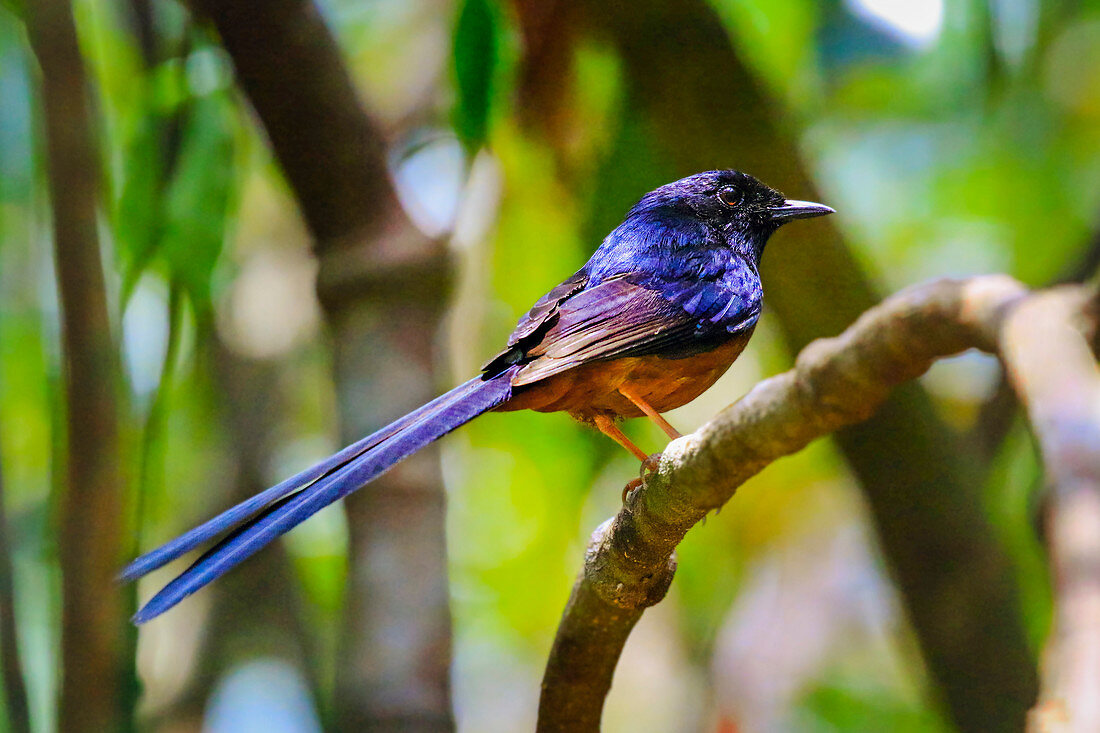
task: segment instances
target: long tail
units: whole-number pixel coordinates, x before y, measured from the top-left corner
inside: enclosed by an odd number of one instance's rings
[[[511,396],[512,368],[490,379],[474,378],[316,465],[258,494],[166,544],[134,560],[120,574],[120,581],[134,580],[166,564],[228,530],[232,531],[159,592],[132,618],[134,623],[141,624],[165,612],[183,599],[219,577],[269,543],[326,506],[360,488],[405,458],[449,432],[507,401]]]

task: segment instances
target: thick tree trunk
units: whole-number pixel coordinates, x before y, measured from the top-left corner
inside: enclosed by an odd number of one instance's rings
[[[266,4],[262,15],[243,0],[197,0],[196,8],[213,22],[234,62],[240,83],[262,123],[314,237],[320,264],[318,290],[331,330],[344,440],[358,438],[434,396],[433,343],[446,295],[450,269],[444,246],[419,234],[404,213],[388,178],[381,135],[364,111],[332,37],[313,4],[300,0],[280,0]],[[339,725],[346,730],[446,730],[453,727],[449,695],[450,626],[444,540],[443,494],[436,450],[424,450],[345,502],[350,530],[350,562],[345,638],[338,682]]]
[[[61,685],[59,728],[67,732],[115,730],[123,726],[124,714],[120,709],[122,630],[118,593],[114,592],[114,575],[120,565],[124,543],[117,398],[117,359],[112,339],[96,224],[99,166],[86,95],[86,75],[77,42],[71,7],[66,0],[39,0],[28,5],[28,31],[41,70],[49,189],[51,195],[68,407],[67,483],[59,502],[58,534],[62,576]]]

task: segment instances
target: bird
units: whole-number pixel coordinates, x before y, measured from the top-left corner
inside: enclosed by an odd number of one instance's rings
[[[726,372],[745,347],[757,324],[764,300],[758,267],[768,239],[780,226],[794,220],[836,213],[824,204],[790,199],[747,173],[726,169],[701,172],[659,187],[643,195],[579,270],[541,297],[519,321],[502,350],[485,363],[479,375],[315,465],[254,496],[128,564],[120,574],[121,581],[133,581],[221,536],[220,540],[151,598],[132,618],[139,625],[167,611],[321,509],[359,489],[413,453],[486,412],[527,409],[544,412],[563,411],[609,436],[647,466],[652,459],[622,433],[616,423],[619,419],[647,416],[673,440],[681,435],[661,414],[694,400]]]

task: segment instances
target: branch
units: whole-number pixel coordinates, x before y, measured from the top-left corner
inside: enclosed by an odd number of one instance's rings
[[[991,461],[1001,446],[1011,427],[1019,406],[1016,396],[1007,376],[1003,372],[996,388],[981,407],[977,419],[968,437],[985,464]],[[1062,285],[1083,283],[1093,278],[1100,267],[1100,229],[1093,232],[1085,246],[1050,285]]]
[[[67,450],[61,463],[67,467],[67,480],[59,498],[59,559],[62,576],[62,601],[60,726],[66,730],[126,729],[139,688],[135,667],[136,629],[125,623],[125,605],[133,606],[134,588],[121,596],[111,591],[127,540],[124,521],[125,485],[121,468],[118,403],[119,368],[112,333],[97,232],[98,183],[102,173],[86,87],[88,83],[69,0],[48,0],[28,5],[25,20],[31,45],[40,67],[44,125],[62,327],[63,370],[67,383]],[[134,5],[149,9],[145,0],[134,0]]]
[[[116,730],[122,727],[124,714],[120,703],[119,680],[123,667],[121,633],[124,623],[117,594],[112,591],[126,536],[122,526],[123,483],[120,463],[119,418],[115,392],[120,379],[111,331],[97,230],[99,163],[86,91],[87,82],[69,0],[42,0],[28,4],[27,25],[31,45],[41,70],[41,91],[62,331],[63,365],[67,389],[67,482],[59,503],[59,553],[62,577],[61,682],[59,729],[76,732]]]
[[[1081,288],[1058,288],[1030,298],[1013,311],[1002,332],[1002,355],[1011,382],[1024,405],[1043,457],[1048,491],[1048,537],[1055,589],[1055,617],[1045,656],[1042,700],[1030,719],[1030,731],[1100,731],[1100,589],[1100,375],[1086,335],[1078,328],[1081,312],[1090,306],[1093,293]]]
[[[395,287],[407,287],[422,299],[435,282],[407,283],[410,272],[427,268],[434,277],[445,282],[449,271],[443,243],[422,236],[409,221],[399,203],[387,171],[385,142],[381,131],[364,107],[335,41],[316,6],[309,0],[270,0],[259,15],[254,4],[245,0],[193,0],[194,9],[213,24],[234,64],[238,82],[256,112],[282,170],[290,184],[322,260],[318,291],[327,310],[336,311],[367,295],[385,295]]]
[[[672,579],[674,549],[692,526],[729,500],[740,485],[776,459],[798,451],[814,439],[870,418],[897,386],[924,373],[935,360],[974,347],[993,352],[1004,313],[1027,294],[1021,285],[1002,275],[962,281],[940,281],[902,291],[866,313],[839,337],[816,341],[802,351],[793,370],[763,382],[694,433],[671,443],[664,452],[657,473],[629,497],[622,511],[595,531],[586,554],[585,566],[565,610],[544,677],[539,713],[539,731],[597,730],[602,706],[622,644],[645,608],[661,600]],[[1020,692],[1011,688],[1002,692],[1008,697]]]
[[[953,721],[966,733],[1020,727],[1039,685],[1022,618],[1013,568],[994,533],[981,503],[981,457],[937,416],[932,400],[916,382],[897,388],[872,419],[836,433],[835,440],[864,492],[881,548],[901,596],[931,677]],[[532,64],[553,70],[565,67],[560,42],[536,37],[541,32],[579,34],[573,24],[610,40],[621,56],[625,91],[622,127],[596,177],[595,207],[587,231],[599,237],[618,222],[609,218],[630,205],[640,184],[655,185],[700,170],[727,166],[753,172],[789,194],[816,199],[815,187],[784,116],[744,63],[712,5],[704,0],[581,3],[582,11],[549,11],[538,3],[515,0],[527,49],[537,49]],[[820,225],[782,231],[773,238],[762,266],[768,301],[793,355],[815,338],[838,334],[880,298],[833,222],[824,219]],[[560,118],[546,109],[568,101],[568,95],[542,95],[535,120]],[[1004,705],[1006,689],[1014,692],[1015,707]],[[587,175],[573,185],[588,189],[592,178]],[[956,613],[941,613],[943,601],[950,601]],[[547,92],[546,86],[534,83],[529,92]]]

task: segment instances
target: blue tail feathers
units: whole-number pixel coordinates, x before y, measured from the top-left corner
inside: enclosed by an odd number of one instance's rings
[[[454,429],[507,401],[511,396],[511,369],[488,380],[476,377],[312,467],[258,494],[166,544],[136,559],[121,572],[120,580],[133,580],[172,561],[228,530],[234,530],[159,592],[132,618],[135,623],[143,623],[165,612],[187,596],[211,582],[275,539],[326,506],[360,488],[405,458]]]

